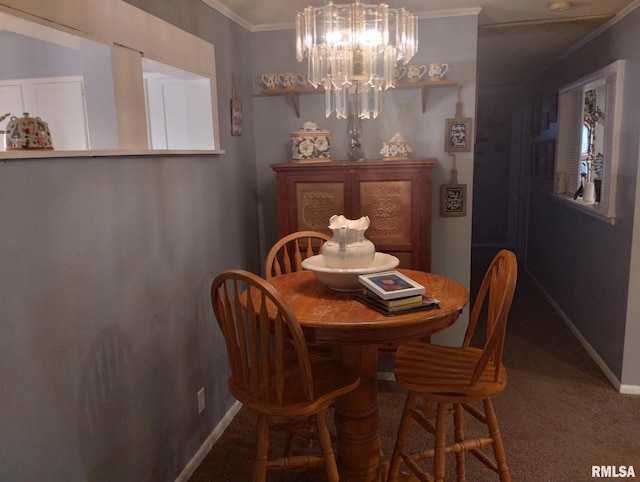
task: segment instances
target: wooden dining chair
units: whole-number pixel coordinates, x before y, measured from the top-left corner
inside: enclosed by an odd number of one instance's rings
[[[231,371],[229,386],[231,394],[246,406],[257,413],[256,452],[253,464],[253,482],[265,482],[267,470],[280,470],[324,465],[329,482],[339,481],[335,458],[324,412],[336,397],[355,389],[360,383],[359,375],[331,358],[316,356],[309,353],[302,330],[295,316],[279,293],[265,280],[254,274],[240,270],[228,270],[216,277],[212,284],[211,295],[214,312],[225,339]],[[271,422],[304,419],[313,416],[320,444],[320,455],[289,456],[268,459]]]
[[[399,480],[402,463],[421,480],[444,482],[446,454],[455,453],[457,481],[465,481],[465,452],[470,452],[489,468],[497,473],[501,482],[507,482],[511,480],[497,418],[490,398],[505,389],[507,374],[502,359],[508,315],[514,294],[517,276],[517,260],[512,252],[503,249],[495,257],[487,270],[472,309],[462,346],[451,347],[419,342],[411,342],[401,345],[396,352],[394,372],[398,383],[408,391],[395,445],[392,455],[387,480],[391,482]],[[406,454],[404,447],[414,421],[418,427],[434,435],[434,447]],[[488,428],[488,437],[465,438],[464,416],[468,413]],[[483,348],[471,347],[474,332],[481,322],[486,322]],[[446,417],[453,413],[453,443],[447,446]],[[428,474],[421,460],[433,458],[433,474]],[[493,446],[493,460],[481,449],[486,446]],[[435,425],[433,410],[428,409],[435,402]],[[422,398],[422,406],[418,406],[418,398]],[[484,410],[476,405],[481,402]]]
[[[301,265],[302,261],[307,258],[316,255],[321,254],[321,248],[325,241],[332,237],[324,233],[313,231],[298,231],[285,236],[275,243],[270,250],[267,255],[265,263],[265,277],[268,281],[271,277],[287,273],[302,271],[303,269]]]

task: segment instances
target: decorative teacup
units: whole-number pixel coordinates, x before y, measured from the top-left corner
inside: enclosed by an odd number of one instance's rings
[[[267,73],[261,75],[260,79],[267,89],[273,89],[277,88],[278,76],[278,74],[274,73]]]
[[[407,68],[406,74],[409,81],[417,82],[426,74],[427,70],[427,65],[422,65],[415,64],[413,65],[409,65]]]
[[[399,81],[405,76],[407,70],[406,67],[402,66],[399,66],[395,68],[395,79]]]
[[[444,63],[429,63],[428,76],[430,81],[436,81],[441,80],[444,75],[448,69],[448,64]]]
[[[288,89],[292,89],[296,88],[301,81],[301,74],[297,73],[283,73],[278,75],[278,83],[281,88]]]
[[[303,88],[307,86],[308,84],[308,73],[306,72],[302,72],[304,73],[300,73],[296,74],[296,80],[299,87]]]

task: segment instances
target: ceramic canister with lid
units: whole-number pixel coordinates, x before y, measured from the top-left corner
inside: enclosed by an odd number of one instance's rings
[[[293,162],[331,161],[330,148],[330,131],[319,130],[317,125],[312,122],[305,122],[300,130],[291,133],[292,157]]]
[[[18,149],[53,149],[52,141],[50,131],[47,123],[41,120],[40,117],[30,117],[28,113],[24,113],[24,116],[20,118],[12,116],[6,126],[5,141],[7,150]]]

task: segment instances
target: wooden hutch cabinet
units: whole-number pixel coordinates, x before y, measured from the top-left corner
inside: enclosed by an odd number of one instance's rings
[[[334,214],[342,214],[352,219],[366,215],[372,220],[365,236],[374,243],[377,251],[396,255],[400,260],[400,267],[431,271],[431,209],[432,199],[431,170],[438,160],[432,159],[348,162],[284,163],[271,165],[276,174],[279,227],[280,237],[299,230],[311,230],[331,233],[328,227],[330,217]]]

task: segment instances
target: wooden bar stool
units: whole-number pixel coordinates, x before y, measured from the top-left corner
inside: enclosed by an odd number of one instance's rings
[[[304,335],[295,316],[281,296],[267,281],[252,273],[239,270],[228,270],[216,277],[212,284],[211,297],[216,318],[224,336],[231,370],[229,389],[234,397],[258,414],[256,437],[256,454],[253,463],[253,482],[265,482],[267,470],[282,470],[302,467],[325,466],[329,482],[339,481],[336,462],[324,412],[335,398],[356,388],[360,383],[360,376],[333,359],[309,354]],[[274,420],[296,421],[300,419],[307,420],[311,416],[314,420],[320,444],[320,455],[285,456],[268,460],[270,424]]]
[[[409,391],[406,402],[389,468],[388,482],[400,480],[402,463],[421,481],[444,482],[446,454],[454,453],[456,457],[457,482],[466,482],[465,467],[465,452],[470,452],[489,468],[497,473],[501,482],[510,482],[510,475],[496,415],[490,398],[505,389],[507,375],[502,360],[507,321],[515,289],[517,274],[517,261],[514,254],[503,249],[494,258],[485,275],[472,310],[462,347],[440,346],[422,342],[412,342],[401,345],[396,352],[394,372],[398,383]],[[404,447],[413,422],[434,436],[434,447],[412,453],[404,453]],[[488,437],[466,439],[464,424],[465,411],[487,426]],[[486,321],[486,336],[483,348],[475,348],[470,345],[480,318]],[[454,436],[452,445],[446,445],[446,417],[453,413]],[[433,458],[433,474],[427,473],[419,461]],[[493,460],[481,449],[486,446],[493,447]],[[429,402],[435,402],[435,425],[432,421],[434,414],[429,409]],[[482,402],[483,410],[473,406],[473,402]],[[422,406],[418,406],[419,397],[423,400]]]

